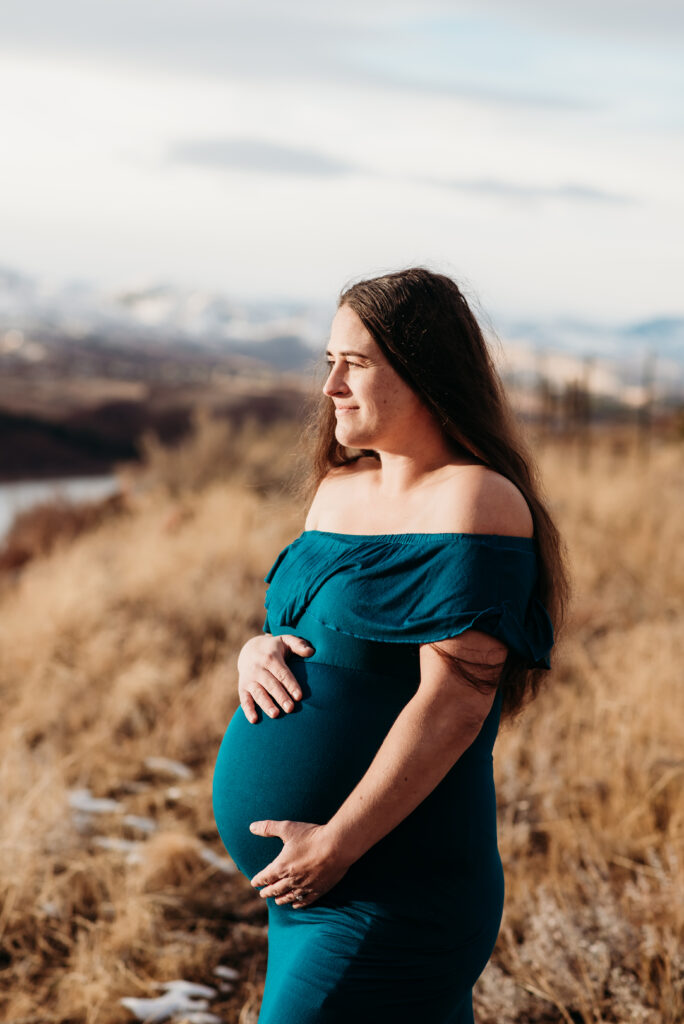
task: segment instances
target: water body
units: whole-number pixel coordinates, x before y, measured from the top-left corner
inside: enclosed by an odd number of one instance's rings
[[[16,514],[40,502],[60,497],[72,501],[86,501],[105,497],[119,491],[119,482],[114,474],[97,476],[47,479],[6,483],[0,483],[0,540],[5,536]]]

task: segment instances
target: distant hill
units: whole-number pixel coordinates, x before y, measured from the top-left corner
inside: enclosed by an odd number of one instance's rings
[[[80,358],[87,361],[86,345],[119,349],[125,362],[135,349],[141,361],[158,358],[160,347],[172,362],[198,356],[202,362],[217,360],[226,366],[230,356],[279,371],[307,371],[322,354],[335,304],[306,304],[281,300],[244,301],[206,290],[180,288],[164,281],[116,292],[99,289],[85,281],[52,287],[11,267],[0,267],[0,367],[11,361],[37,364],[51,352],[79,345]],[[603,378],[618,390],[640,384],[647,358],[651,357],[654,380],[664,393],[684,395],[684,316],[661,316],[630,323],[607,325],[577,318],[538,319],[501,317],[494,329],[514,362],[517,352],[556,353],[582,361],[592,357],[611,370]],[[235,362],[232,367],[239,371],[247,365]],[[571,368],[568,360],[558,364]]]

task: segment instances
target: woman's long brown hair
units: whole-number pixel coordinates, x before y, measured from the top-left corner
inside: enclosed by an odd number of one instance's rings
[[[524,495],[533,517],[538,559],[538,595],[549,613],[557,640],[566,617],[570,586],[565,546],[542,495],[538,469],[514,415],[480,327],[458,285],[448,277],[419,266],[358,282],[340,292],[337,305],[351,306],[395,370],[434,413],[456,454],[467,453],[513,482]],[[294,491],[308,508],[319,484],[331,468],[353,462],[364,454],[380,458],[373,450],[350,450],[335,437],[336,421],[333,402],[319,390],[304,420],[299,482]],[[512,716],[536,695],[548,670],[528,667],[521,657],[510,650],[503,668],[494,681],[502,690],[502,715]],[[434,646],[471,683],[479,687],[492,685],[491,669],[451,655]]]

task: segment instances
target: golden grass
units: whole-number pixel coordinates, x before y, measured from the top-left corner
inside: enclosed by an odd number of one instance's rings
[[[117,1023],[132,1019],[119,997],[156,995],[155,983],[181,977],[218,987],[217,964],[237,967],[241,981],[211,1001],[211,1010],[229,1024],[256,1022],[265,963],[265,909],[246,881],[207,858],[224,855],[211,812],[211,771],[224,727],[237,704],[235,655],[246,638],[262,630],[264,575],[278,551],[299,531],[303,518],[280,485],[294,434],[259,438],[253,461],[240,455],[213,483],[209,469],[221,444],[212,436],[194,438],[194,457],[148,448],[148,487],[132,491],[125,516],[107,518],[8,577],[0,595],[0,784],[3,812],[0,846],[0,1017],[3,1021]],[[648,462],[595,445],[585,471],[572,452],[552,443],[539,452],[545,483],[571,555],[576,593],[571,620],[546,689],[520,720],[502,730],[495,749],[501,849],[506,875],[506,911],[495,955],[475,990],[479,1024],[564,1021],[674,1023],[684,1019],[683,982],[684,692],[682,446],[670,444],[654,450]],[[107,812],[86,814],[69,805],[69,793],[80,787],[120,802]],[[190,778],[180,778],[146,760],[150,755],[176,759],[190,768]],[[153,819],[158,829],[149,837],[129,814]],[[130,843],[118,850],[102,845],[112,839]]]

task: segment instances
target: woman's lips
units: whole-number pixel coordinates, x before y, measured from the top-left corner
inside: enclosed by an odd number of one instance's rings
[[[336,408],[336,413],[340,413],[342,414],[351,412],[356,410],[359,407],[346,407],[342,408]]]

